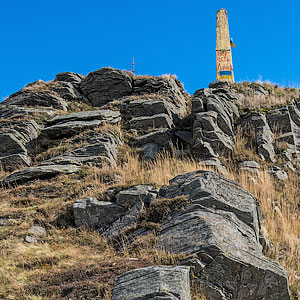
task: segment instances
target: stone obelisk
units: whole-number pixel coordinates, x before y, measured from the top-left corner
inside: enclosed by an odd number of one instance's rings
[[[225,9],[220,9],[217,13],[216,39],[216,79],[218,80],[225,81],[234,82],[233,66],[232,61],[232,57],[230,39],[227,12]]]

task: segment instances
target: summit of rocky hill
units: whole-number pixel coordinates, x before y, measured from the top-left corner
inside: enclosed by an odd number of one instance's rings
[[[0,299],[83,299],[144,300],[148,299],[175,300],[206,299],[211,300],[300,299],[300,204],[299,200],[300,94],[298,89],[281,87],[266,83],[232,83],[216,81],[190,95],[185,91],[182,83],[174,75],[150,76],[135,75],[130,72],[106,67],[85,75],[68,72],[60,73],[50,82],[39,80],[29,84],[0,103],[0,250]]]

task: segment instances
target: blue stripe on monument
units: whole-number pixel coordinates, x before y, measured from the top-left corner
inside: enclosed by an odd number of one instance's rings
[[[232,75],[232,72],[230,71],[220,71],[219,74],[219,75],[223,76],[221,75]]]

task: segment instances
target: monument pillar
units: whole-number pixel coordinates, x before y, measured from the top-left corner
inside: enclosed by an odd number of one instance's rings
[[[216,79],[218,80],[225,81],[234,82],[233,66],[232,61],[231,45],[230,40],[227,12],[225,9],[220,9],[217,13],[216,39]]]

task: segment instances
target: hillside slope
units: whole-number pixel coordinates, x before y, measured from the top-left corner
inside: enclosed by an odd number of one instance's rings
[[[86,76],[74,73],[61,73],[51,82],[35,81],[0,104],[0,159],[1,163],[0,216],[0,299],[145,299],[258,299],[300,299],[300,219],[298,187],[299,181],[300,115],[299,90],[278,87],[267,84],[247,83],[230,84],[222,82],[211,83],[208,89],[197,90],[192,97],[185,92],[182,85],[174,76],[166,75],[160,77],[140,76],[108,67],[90,73]]]

